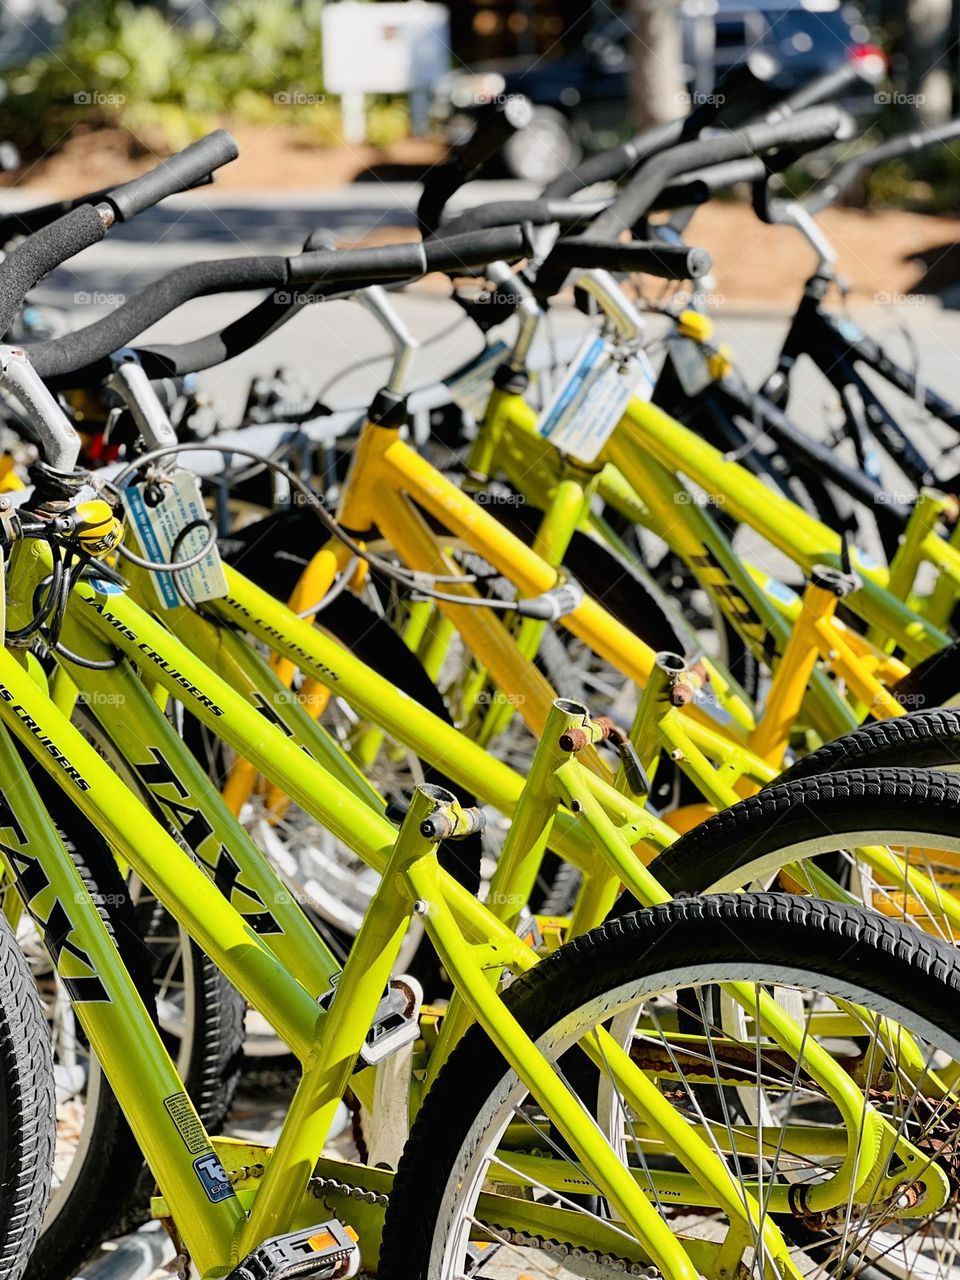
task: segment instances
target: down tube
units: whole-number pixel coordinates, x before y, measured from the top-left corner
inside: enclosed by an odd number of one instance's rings
[[[150,795],[164,821],[191,850],[225,898],[236,909],[300,984],[314,996],[324,993],[339,965],[243,826],[228,809],[197,760],[124,659],[107,672],[74,667],[70,673],[82,697],[116,747],[131,774]],[[64,627],[66,644],[76,641]]]
[[[725,459],[719,451],[654,406],[633,399],[614,437],[618,444],[650,452],[668,468],[684,474],[710,494],[723,496],[725,512],[758,532],[808,573],[815,563],[840,564],[841,537],[781,495],[777,495],[744,468]],[[916,661],[946,646],[949,637],[887,591],[887,568],[867,565],[862,556],[854,560],[863,585],[848,601],[850,607],[872,625],[883,627]]]
[[[0,777],[3,781],[0,821],[6,855],[16,873],[18,886],[48,946],[78,1018],[202,1272],[230,1259],[232,1238],[244,1216],[234,1193],[214,1202],[202,1193],[223,1172],[200,1120],[79,873],[67,853],[5,729],[0,729]],[[95,818],[94,804],[121,808],[133,799],[105,764],[108,786],[86,771],[86,760],[71,751],[70,726],[9,653],[0,651],[0,717],[84,812]],[[40,745],[46,734],[52,746]]]
[[[474,741],[418,704],[314,626],[302,620],[266,592],[227,566],[228,597],[211,602],[220,616],[247,631],[334,690],[340,690],[352,705],[435,767],[508,816],[513,813],[522,791],[525,780],[507,765],[495,759]],[[592,866],[593,852],[579,825],[570,813],[560,812],[555,823],[549,847],[582,868]]]

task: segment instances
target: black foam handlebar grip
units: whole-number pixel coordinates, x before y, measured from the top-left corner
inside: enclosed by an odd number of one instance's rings
[[[867,85],[876,83],[880,76],[874,73],[874,58],[854,56],[850,58],[837,68],[814,78],[776,104],[769,114],[770,120],[782,116],[793,115],[812,106],[827,102],[836,98],[846,90],[856,84]],[[883,68],[882,57],[878,53],[875,60],[878,67]]]
[[[609,210],[600,216],[590,229],[591,238],[612,239],[639,222],[646,214],[671,178],[700,167],[763,154],[783,147],[799,152],[821,146],[849,128],[849,117],[837,107],[822,106],[783,120],[757,123],[740,130],[680,145],[650,160],[635,174]]]
[[[551,254],[557,264],[568,269],[596,269],[642,273],[672,280],[698,279],[709,272],[713,261],[709,252],[700,248],[656,242],[634,242],[602,241],[579,237],[558,242]]]
[[[106,199],[112,188],[102,188],[76,197],[67,198],[44,205],[0,215],[0,244],[4,244],[15,236],[23,236],[32,234],[67,213],[83,205],[94,205]],[[212,183],[212,175],[207,174],[195,183],[194,188]]]
[[[482,167],[499,152],[514,133],[528,125],[532,118],[532,106],[526,98],[518,95],[512,97],[481,121],[452,158],[452,168],[460,177],[462,181],[467,181],[479,172]]]
[[[573,171],[567,171],[544,188],[542,198],[554,200],[566,198],[595,183],[620,179],[652,156],[678,144],[696,138],[700,131],[719,118],[729,127],[735,127],[755,111],[756,100],[780,67],[769,54],[756,50],[725,72],[717,82],[713,92],[696,105],[687,116],[655,127],[614,148],[590,157]]]
[[[532,252],[530,228],[512,225],[433,240],[427,244],[417,242],[356,250],[313,250],[288,259],[275,256],[217,260],[178,268],[150,285],[107,316],[84,329],[30,347],[31,358],[40,375],[63,385],[90,385],[86,378],[69,384],[67,375],[95,364],[119,348],[130,345],[136,336],[191,299],[215,293],[267,288],[280,291],[271,298],[281,308],[298,304],[293,285],[323,285],[338,294],[367,285],[417,277],[429,271],[465,271],[495,260],[516,261]],[[264,330],[250,329],[251,345]]]
[[[282,289],[288,281],[288,259],[275,256],[229,259],[192,264],[176,269],[149,285],[106,316],[82,329],[56,339],[30,345],[31,361],[43,378],[54,378],[102,359],[130,342],[140,333],[189,300],[213,293],[264,288]]]
[[[167,159],[148,172],[110,190],[105,197],[112,205],[119,220],[125,221],[171,195],[185,191],[199,184],[215,170],[237,158],[239,153],[236,142],[226,130],[217,130]]]
[[[517,95],[480,118],[471,136],[456,149],[450,159],[427,174],[417,211],[420,228],[424,236],[430,235],[439,223],[443,208],[455,191],[475,177],[487,161],[493,158],[513,134],[528,125],[532,117],[532,108],[527,99]]]
[[[18,245],[0,265],[0,336],[8,332],[29,290],[50,271],[68,259],[102,239],[106,233],[106,227],[94,206],[84,205],[51,223]]]
[[[428,241],[380,246],[368,249],[317,252],[299,255],[290,260],[290,282],[295,283],[310,283],[337,285],[348,280],[356,286],[408,279],[434,271],[455,273],[474,269],[500,259],[515,260],[532,252],[530,229],[521,224],[432,237]]]
[[[754,183],[762,180],[768,172],[766,164],[762,159],[753,157],[727,162],[681,175],[664,188],[655,201],[654,208],[659,210],[670,209],[683,209],[705,203],[719,192],[739,183]]]
[[[882,162],[950,141],[960,136],[960,119],[954,119],[941,126],[929,128],[925,127],[892,137],[879,145],[856,155],[840,166],[820,185],[804,199],[803,203],[810,212],[816,214],[836,201],[852,184],[860,174],[873,168]]]
[[[547,199],[501,201],[474,206],[459,213],[442,224],[441,231],[443,237],[479,229],[525,222],[538,226],[556,223],[565,231],[593,219],[610,204],[610,200],[596,201],[548,200]]]
[[[542,198],[552,200],[564,199],[593,184],[619,179],[651,156],[680,142],[683,138],[684,120],[678,119],[651,129],[616,147],[591,156],[574,170],[563,173],[544,188]]]

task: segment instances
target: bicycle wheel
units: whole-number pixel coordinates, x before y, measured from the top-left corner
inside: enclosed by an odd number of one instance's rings
[[[872,1197],[863,1182],[818,1219],[802,1210],[818,1187],[827,1190],[848,1142],[835,1102],[796,1061],[770,1040],[746,1006],[738,1019],[724,1014],[719,984],[741,981],[754,993],[775,992],[779,1008],[796,1012],[805,1044],[825,1046],[895,1131],[908,1134],[924,1160],[946,1171],[960,1139],[951,1088],[937,1076],[960,1052],[960,969],[952,951],[927,936],[870,912],[809,899],[762,893],[681,900],[621,917],[570,943],[509,987],[503,999],[569,1087],[582,1080],[579,1098],[673,1231],[701,1253],[690,1273],[715,1274],[701,1262],[724,1238],[730,1221],[720,1208],[698,1206],[673,1145],[661,1141],[620,1092],[606,1063],[584,1074],[580,1044],[602,1024],[727,1167],[782,1230],[796,1274],[827,1277],[878,1265],[882,1274],[900,1274],[883,1262],[898,1250],[927,1277],[952,1274],[957,1217],[954,1173],[945,1171],[937,1208],[924,1216],[903,1214],[904,1185]],[[539,1106],[481,1029],[474,1026],[451,1056],[424,1101],[400,1162],[386,1214],[379,1274],[387,1280],[458,1280],[464,1276],[518,1280],[522,1275],[647,1275],[649,1261],[563,1143],[557,1140]],[[742,1240],[744,1274],[775,1275],[756,1236]],[[676,1014],[680,1007],[697,1010],[699,1037],[678,1034]],[[765,1125],[750,1122],[743,1098],[753,1098],[764,1111]],[[722,1105],[708,1116],[701,1089],[705,1079]],[[889,1018],[884,1051],[878,1050],[877,1017]],[[906,1063],[907,1031],[923,1065]]]
[[[669,893],[705,893],[771,882],[789,866],[792,886],[814,891],[803,864],[821,855],[834,854],[849,870],[849,886],[863,901],[887,915],[904,918],[954,945],[960,937],[960,835],[955,818],[960,799],[960,778],[951,773],[903,768],[875,768],[823,774],[770,784],[760,792],[707,819],[660,854],[650,864],[651,872]],[[930,888],[905,882],[904,873],[924,873]],[[863,851],[874,848],[880,851],[880,865]]]
[[[780,774],[773,785],[814,775],[851,769],[896,766],[913,768],[942,769],[960,765],[960,711],[947,708],[936,708],[931,710],[914,712],[894,719],[872,722],[829,742],[798,760]]]
[[[38,994],[28,966],[6,919],[0,916],[0,1280],[20,1280],[37,1240],[49,1192],[55,1145],[55,1103],[51,1049]]]

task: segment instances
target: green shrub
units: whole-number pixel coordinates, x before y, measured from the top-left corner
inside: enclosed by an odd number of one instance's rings
[[[226,118],[255,125],[293,125],[308,143],[328,145],[340,140],[340,108],[323,95],[321,22],[322,0],[229,0],[217,9],[217,19],[172,23],[155,7],[134,5],[127,0],[80,0],[72,6],[57,51],[45,52],[7,73],[7,96],[0,106],[0,133],[14,140],[28,157],[49,150],[79,123],[92,127],[118,124],[128,129],[135,149],[137,135],[153,149],[179,147]],[[406,105],[386,99],[371,104],[369,137],[378,145],[388,145],[409,131]]]

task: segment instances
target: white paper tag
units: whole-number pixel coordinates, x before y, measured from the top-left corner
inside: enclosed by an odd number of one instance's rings
[[[538,420],[538,432],[562,452],[585,462],[594,461],[621,419],[631,398],[648,399],[654,384],[653,372],[643,351],[635,353],[625,362],[620,362],[605,339],[590,334],[581,346],[570,364],[567,373]]]
[[[482,419],[491,393],[493,376],[496,370],[503,362],[508,350],[507,344],[501,340],[488,345],[477,357],[446,380],[447,388],[458,407],[478,422]]]
[[[173,548],[184,529],[194,521],[209,519],[202,500],[199,478],[191,472],[182,470],[172,473],[172,483],[163,483],[163,500],[156,506],[147,505],[144,495],[145,485],[130,486],[123,491],[123,504],[132,528],[136,534],[143,557],[155,563],[188,559],[202,548],[210,537],[209,525],[199,526],[182,539],[174,557]],[[200,562],[179,574],[181,587],[194,602],[226,596],[227,586],[218,550],[215,545]],[[162,608],[180,607],[183,603],[171,574],[151,572]]]

